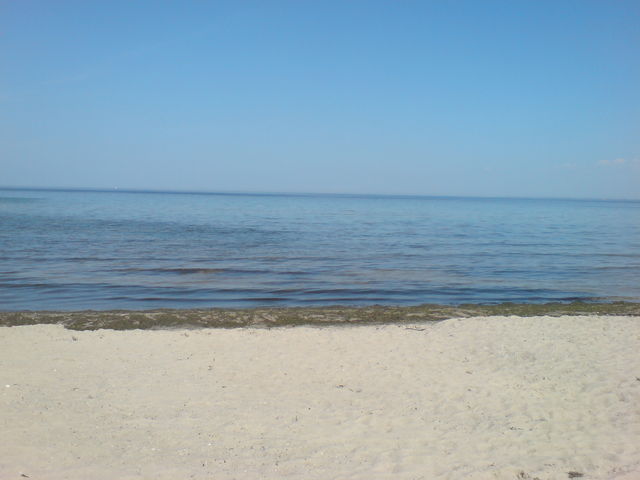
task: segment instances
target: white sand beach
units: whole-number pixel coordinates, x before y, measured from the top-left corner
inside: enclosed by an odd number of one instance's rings
[[[471,318],[413,325],[130,331],[72,331],[53,325],[0,327],[0,479],[92,480],[141,479],[453,479],[640,479],[640,317],[503,317]]]

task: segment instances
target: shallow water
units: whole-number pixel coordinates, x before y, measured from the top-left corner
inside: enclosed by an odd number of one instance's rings
[[[0,190],[0,310],[148,309],[153,308],[284,306],[297,305],[440,304],[590,300],[640,300],[640,201],[629,201],[301,195],[248,195]]]

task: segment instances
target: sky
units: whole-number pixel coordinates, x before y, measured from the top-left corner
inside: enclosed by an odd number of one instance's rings
[[[640,4],[637,0],[409,1],[344,0],[288,1],[0,0],[0,187],[71,187],[242,192],[298,192],[640,199]]]

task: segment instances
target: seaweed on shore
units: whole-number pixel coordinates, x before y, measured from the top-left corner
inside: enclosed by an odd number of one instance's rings
[[[230,309],[166,309],[147,311],[88,311],[66,312],[38,311],[0,312],[0,326],[11,326],[45,324],[60,324],[71,330],[86,330],[109,329],[119,330],[171,328],[198,328],[283,327],[303,325],[320,326],[416,323],[477,316],[529,316],[548,315],[552,316],[569,315],[640,315],[640,303],[624,302],[600,303],[577,302],[567,303],[526,304],[505,303],[494,305],[467,304],[456,306],[428,304],[417,306],[384,306],[348,307],[342,306]]]

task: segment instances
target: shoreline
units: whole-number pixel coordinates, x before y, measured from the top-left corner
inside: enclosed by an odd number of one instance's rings
[[[505,303],[493,305],[466,304],[456,306],[431,304],[413,306],[392,306],[376,305],[370,306],[264,307],[231,309],[227,308],[159,309],[150,310],[24,311],[0,311],[0,326],[13,326],[47,324],[62,325],[71,330],[86,330],[109,329],[119,330],[177,328],[233,328],[252,327],[331,326],[398,324],[440,321],[455,318],[499,316],[518,316],[522,317],[576,315],[607,315],[640,316],[640,302],[621,302],[595,303],[576,301],[569,303],[554,302],[541,304]]]

